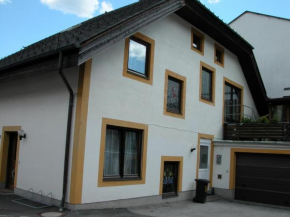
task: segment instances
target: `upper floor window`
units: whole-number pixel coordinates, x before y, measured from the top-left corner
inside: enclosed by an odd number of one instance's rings
[[[224,49],[220,46],[217,44],[215,44],[215,53],[214,62],[219,65],[223,67],[224,67]]]
[[[202,62],[201,61],[200,72],[200,101],[211,105],[215,105],[215,69],[212,67]]]
[[[167,115],[180,118],[185,118],[185,100],[186,82],[186,78],[168,70],[166,70],[165,77],[165,89],[164,110],[164,114]]]
[[[241,119],[243,112],[242,110],[243,106],[243,86],[240,85],[226,78],[224,78],[224,122],[233,123],[239,123]]]
[[[167,96],[167,111],[179,114],[181,114],[181,100],[182,98],[181,93],[182,85],[182,81],[176,79],[172,77],[168,77],[168,81]]]
[[[148,77],[148,59],[150,51],[150,45],[147,43],[143,41],[136,39],[138,38],[131,37],[130,40],[129,48],[128,67],[128,71],[134,73],[136,73],[142,76]]]
[[[139,33],[136,34],[126,39],[125,44],[124,63],[123,72],[123,76],[143,82],[149,84],[153,84],[153,72],[154,56],[154,52],[155,42],[151,39],[146,36]]]
[[[191,49],[202,55],[204,55],[204,35],[198,31],[196,29],[192,28],[192,32]]]

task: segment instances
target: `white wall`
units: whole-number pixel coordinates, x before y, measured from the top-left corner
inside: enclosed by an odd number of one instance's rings
[[[117,43],[101,53],[93,57],[89,102],[83,183],[82,203],[88,203],[147,196],[159,194],[161,156],[184,156],[183,186],[182,191],[192,190],[194,186],[194,180],[196,172],[196,152],[190,153],[190,148],[197,146],[197,132],[215,135],[216,138],[222,138],[223,77],[230,79],[244,86],[244,104],[251,107],[256,108],[237,58],[234,54],[225,49],[225,67],[223,68],[214,63],[214,40],[205,35],[205,55],[202,56],[190,49],[191,39],[191,25],[174,14],[142,29],[141,33],[155,40],[155,53],[153,86],[146,84],[122,76],[125,39]],[[101,126],[102,117],[141,123],[149,125],[149,132],[147,158],[146,184],[114,187],[97,187]],[[166,68],[187,78],[185,119],[175,118],[163,115],[165,72]],[[216,102],[214,107],[199,101],[199,90],[200,60],[216,68]],[[165,126],[169,128],[158,127],[154,125]]]
[[[0,85],[0,128],[2,133],[2,126],[21,126],[28,136],[20,142],[20,147],[18,167],[17,188],[25,190],[33,188],[35,192],[42,190],[44,195],[52,192],[54,198],[61,200],[63,175],[66,129],[68,110],[69,94],[63,82],[60,77],[57,71],[49,73],[27,77],[26,78],[4,83]],[[78,68],[65,71],[72,86],[76,93],[78,78]]]
[[[290,87],[290,45],[289,41],[290,29],[290,21],[251,13],[247,13],[242,16],[229,25],[249,42],[255,48],[254,53],[267,91],[268,97],[273,98],[284,97],[284,88]]]

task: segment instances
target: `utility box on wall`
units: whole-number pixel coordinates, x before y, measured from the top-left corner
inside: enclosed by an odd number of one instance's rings
[[[216,158],[216,162],[217,164],[221,164],[222,162],[222,155],[217,155]]]

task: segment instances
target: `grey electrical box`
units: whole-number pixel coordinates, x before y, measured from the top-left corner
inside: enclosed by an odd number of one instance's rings
[[[222,155],[217,155],[216,159],[216,163],[219,164],[223,163],[222,162]]]

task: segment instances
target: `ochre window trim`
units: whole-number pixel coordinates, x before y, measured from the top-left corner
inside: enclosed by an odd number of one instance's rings
[[[224,55],[225,57],[224,52],[224,48],[219,45],[215,43],[214,50],[214,63],[215,63],[220,66],[223,67],[224,67],[225,60]],[[217,61],[216,58],[216,52],[218,49],[221,53],[221,62]]]
[[[152,85],[153,83],[153,73],[154,59],[155,41],[152,39],[140,33],[137,33],[132,36],[132,37],[142,41],[148,44],[150,48],[149,57],[147,57],[148,61],[148,65],[147,70],[148,68],[147,77],[139,76],[136,74],[130,73],[128,70],[129,47],[130,43],[130,37],[125,40],[124,60],[123,67],[123,76],[141,82]]]
[[[164,167],[164,163],[168,161],[171,162],[179,162],[178,175],[178,181],[177,192],[181,192],[182,191],[182,187],[183,169],[183,157],[177,156],[161,156],[161,163],[160,180],[159,195],[162,195],[163,185],[163,179]]]
[[[128,185],[132,185],[145,184],[146,176],[146,168],[147,152],[148,130],[148,125],[137,123],[130,122],[119,120],[104,118],[103,117],[102,122],[101,139],[100,143],[99,164],[98,183],[98,187],[122,186]],[[144,131],[143,132],[142,144],[141,171],[141,175],[140,179],[136,180],[128,180],[108,181],[104,181],[103,179],[104,163],[105,152],[106,134],[107,127],[108,125],[113,126],[136,129]]]
[[[169,116],[177,118],[185,119],[185,111],[186,93],[186,77],[180,75],[169,70],[166,70],[165,73],[164,98],[164,109],[163,114]],[[181,90],[181,114],[179,114],[167,111],[167,97],[168,81],[169,77],[171,77],[181,81],[182,85]]]
[[[200,64],[200,76],[199,93],[199,101],[210,105],[215,106],[215,94],[216,72],[215,68],[214,68],[207,64],[201,61]],[[202,74],[203,68],[206,68],[207,70],[212,72],[212,100],[210,101],[201,97],[202,91]]]
[[[243,110],[244,100],[244,87],[241,85],[225,77],[223,79],[223,110],[222,121],[222,125],[224,125],[224,121],[225,109],[225,87],[226,83],[228,83],[240,89],[241,91],[241,114],[245,113],[244,112]],[[241,120],[242,116],[242,114],[240,118]]]
[[[191,30],[191,49],[196,52],[203,56],[204,56],[204,34],[203,34],[196,29],[192,27]],[[199,50],[193,46],[193,40],[195,34],[197,37],[201,38],[201,50]]]

